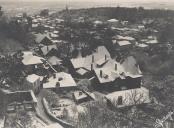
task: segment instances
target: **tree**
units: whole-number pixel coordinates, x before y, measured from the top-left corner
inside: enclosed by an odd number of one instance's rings
[[[146,92],[139,92],[136,90],[131,90],[131,93],[127,95],[127,97],[125,98],[129,99],[129,103],[132,105],[139,105],[144,103],[148,100],[144,93]]]
[[[161,30],[160,28],[159,34],[160,32],[158,39],[160,42],[173,42],[174,40],[174,35],[173,37],[174,31],[174,24],[172,23],[167,23],[167,24],[162,26],[164,26]]]
[[[77,83],[79,89],[86,91],[92,91],[91,83],[88,79],[84,79],[80,81]]]
[[[45,90],[44,94],[45,92],[45,97],[49,104],[53,107],[57,106],[59,102],[59,98],[57,94],[54,92],[49,90]]]
[[[0,5],[0,18],[3,14],[2,7]]]
[[[48,9],[44,9],[40,12],[40,16],[46,17],[49,16],[49,10]]]

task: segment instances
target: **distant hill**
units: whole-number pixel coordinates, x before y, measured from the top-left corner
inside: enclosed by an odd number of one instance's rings
[[[137,8],[119,7],[100,7],[98,8],[79,9],[74,9],[70,10],[70,13],[73,18],[76,18],[80,16],[91,18],[96,18],[100,17],[107,18],[107,19],[114,18],[122,20],[134,21],[143,19],[144,18],[170,18],[174,17],[174,10],[170,10],[152,9],[145,9],[142,7]],[[54,15],[60,16],[64,16],[66,12],[67,11],[63,10]]]
[[[174,8],[174,2],[171,0],[163,0],[163,2],[155,0],[113,0],[101,0],[103,1],[97,0],[55,0],[51,0],[53,1],[47,0],[5,0],[0,0],[0,4],[4,9],[5,12],[9,14],[15,14],[19,13],[26,12],[29,14],[37,13],[41,10],[46,8],[51,10],[52,11],[60,11],[64,9],[67,4],[71,9],[94,8],[101,7],[118,7],[116,6],[125,7],[138,7],[142,6],[147,9],[169,9],[173,10]],[[157,2],[154,2],[155,1]]]

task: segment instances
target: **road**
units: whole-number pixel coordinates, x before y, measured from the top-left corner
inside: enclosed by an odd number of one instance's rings
[[[39,113],[41,117],[45,122],[46,123],[49,125],[50,124],[55,123],[57,122],[52,121],[47,115],[44,110],[43,103],[42,105],[42,100],[44,96],[42,89],[41,91],[37,97],[38,103],[36,109],[37,113]]]

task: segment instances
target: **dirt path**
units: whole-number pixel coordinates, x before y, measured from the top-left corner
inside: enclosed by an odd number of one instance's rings
[[[44,110],[43,104],[42,103],[42,99],[44,96],[42,89],[40,93],[37,97],[38,102],[37,107],[37,109],[36,107],[37,114],[38,112],[41,117],[45,122],[46,123],[49,125],[50,124],[55,123],[57,122],[52,121],[46,114]]]

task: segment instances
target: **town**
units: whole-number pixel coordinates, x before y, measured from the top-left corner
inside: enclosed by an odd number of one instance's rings
[[[11,36],[18,40],[19,38],[24,41],[23,48],[18,50],[7,53],[3,48],[0,58],[0,101],[1,109],[0,128],[58,128],[112,128],[116,127],[125,128],[136,128],[141,127],[148,128],[152,128],[156,119],[159,118],[160,112],[168,113],[168,108],[159,99],[157,95],[153,94],[153,89],[159,90],[164,88],[158,87],[154,80],[149,80],[152,86],[147,86],[147,74],[158,76],[156,68],[161,68],[160,73],[165,73],[161,67],[155,66],[155,63],[161,63],[167,59],[167,55],[173,55],[173,48],[172,41],[165,41],[168,43],[161,43],[158,38],[160,31],[151,25],[159,21],[151,18],[145,18],[135,23],[131,21],[114,18],[103,17],[99,16],[95,17],[87,17],[84,10],[82,10],[83,15],[77,14],[78,10],[70,10],[68,5],[60,12],[51,12],[47,9],[41,10],[41,13],[35,15],[19,14],[12,18],[11,23],[8,23],[10,31],[6,29],[7,26],[3,25],[4,31],[11,34]],[[164,55],[160,62],[155,55],[164,53]],[[170,123],[166,123],[166,128],[169,128]],[[166,81],[162,79],[161,83]],[[169,78],[172,80],[172,76]]]

